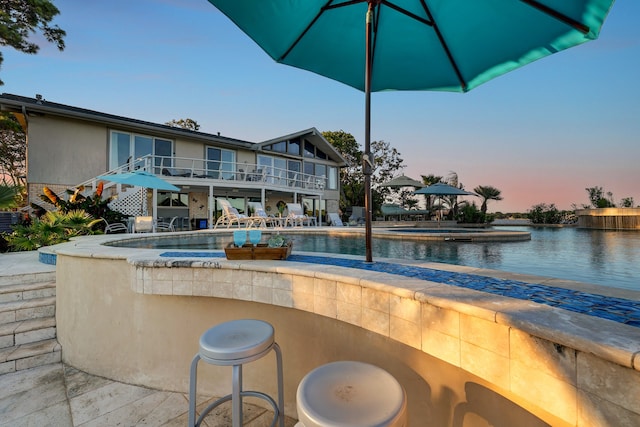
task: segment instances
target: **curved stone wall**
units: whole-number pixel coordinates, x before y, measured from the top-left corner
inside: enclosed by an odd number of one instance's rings
[[[578,227],[583,228],[610,230],[640,230],[640,208],[601,208],[597,209],[587,209],[577,210],[576,214],[578,218]]]
[[[295,390],[303,375],[321,364],[337,360],[359,360],[379,365],[394,375],[407,390],[410,425],[475,426],[495,425],[560,426],[597,425],[632,425],[640,423],[640,411],[636,399],[640,392],[640,375],[637,358],[640,353],[640,329],[523,300],[501,297],[445,284],[345,268],[292,262],[162,258],[157,251],[105,247],[97,244],[101,239],[85,238],[57,247],[57,326],[64,361],[87,372],[125,382],[181,392],[188,391],[189,363],[197,351],[199,336],[212,325],[236,318],[260,318],[273,324],[284,355],[286,412],[295,415]],[[247,386],[276,393],[273,355],[248,365],[244,375]],[[230,369],[201,365],[199,385],[203,394],[222,395],[229,392]],[[466,267],[447,266],[460,272]]]

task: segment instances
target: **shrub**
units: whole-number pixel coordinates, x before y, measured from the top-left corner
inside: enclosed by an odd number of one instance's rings
[[[466,204],[461,207],[456,218],[457,222],[461,223],[474,224],[481,224],[487,222],[488,216],[480,211],[477,207],[475,203],[470,204]],[[493,215],[489,218],[493,221]]]
[[[96,232],[92,227],[103,220],[99,219],[95,219],[86,212],[79,210],[74,210],[66,213],[58,212],[48,212],[40,218],[34,219],[30,225],[18,225],[14,227],[13,233],[6,236],[10,251],[27,251],[36,250],[41,247],[49,246],[68,241],[70,238],[81,235],[93,234]]]
[[[528,217],[533,224],[560,224],[563,220],[563,216],[561,212],[556,208],[554,204],[547,205],[542,203],[532,207],[528,213]]]

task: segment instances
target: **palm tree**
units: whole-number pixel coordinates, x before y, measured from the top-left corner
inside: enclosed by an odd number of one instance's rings
[[[18,199],[20,192],[20,186],[13,186],[4,184],[0,184],[0,209],[6,209],[16,207],[18,204]]]
[[[486,215],[487,207],[487,202],[490,200],[494,200],[499,201],[503,199],[501,196],[501,191],[495,187],[489,186],[477,186],[473,191],[480,196],[483,200],[481,206],[481,212]]]
[[[421,175],[422,182],[425,186],[429,186],[438,183],[443,182],[443,177],[430,174],[428,175]],[[433,200],[432,196],[428,195],[425,195],[425,202],[427,210],[432,210]]]

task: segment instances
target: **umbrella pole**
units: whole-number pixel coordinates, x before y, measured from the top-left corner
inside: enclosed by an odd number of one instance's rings
[[[372,203],[371,184],[372,166],[370,132],[371,125],[370,122],[371,113],[370,109],[371,99],[371,81],[372,65],[371,61],[372,35],[372,26],[374,5],[372,1],[369,1],[366,17],[366,43],[365,90],[365,147],[363,159],[364,189],[365,195],[365,262],[372,262]]]

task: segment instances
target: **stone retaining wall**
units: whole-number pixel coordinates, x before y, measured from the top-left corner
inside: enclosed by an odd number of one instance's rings
[[[317,366],[331,361],[353,359],[376,364],[390,371],[408,391],[410,425],[483,425],[511,420],[503,425],[606,426],[640,425],[640,362],[640,329],[533,303],[421,280],[338,267],[286,262],[188,260],[92,253],[74,248],[57,250],[58,294],[58,339],[62,345],[64,361],[87,372],[130,383],[184,392],[188,389],[188,366],[197,349],[199,335],[214,324],[237,318],[260,318],[272,323],[284,354],[287,413],[295,413],[295,389],[302,376]],[[245,373],[246,382],[275,393],[273,360],[261,360]],[[202,369],[202,391],[220,395],[227,393],[230,373],[221,368]]]

